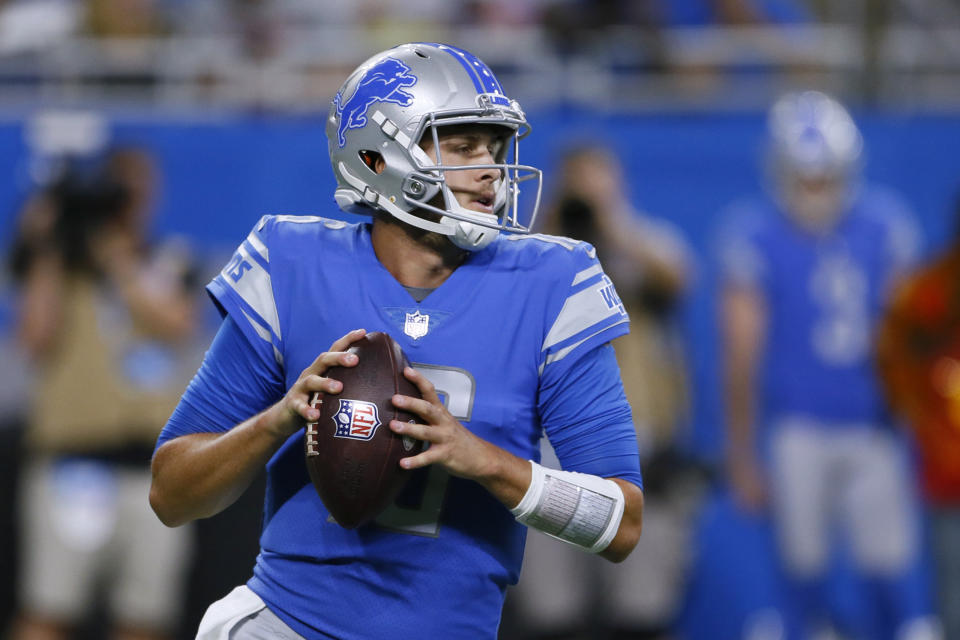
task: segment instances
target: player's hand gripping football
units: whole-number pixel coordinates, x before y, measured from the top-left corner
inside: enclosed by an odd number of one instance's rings
[[[440,399],[433,384],[423,374],[408,366],[404,371],[405,377],[416,385],[423,399],[400,395],[393,396],[393,405],[421,417],[421,423],[408,423],[397,420],[391,420],[390,429],[396,433],[415,438],[429,443],[429,448],[420,454],[401,459],[401,465],[406,469],[415,469],[437,463],[452,475],[472,479],[480,479],[491,473],[491,466],[495,464],[498,448],[475,435],[451,415]]]
[[[305,422],[316,421],[319,417],[319,410],[312,407],[310,402],[315,392],[326,393],[339,393],[342,389],[342,382],[323,376],[331,368],[337,366],[352,367],[358,363],[357,355],[346,352],[350,345],[364,337],[367,333],[363,328],[352,331],[334,342],[328,351],[319,355],[312,364],[302,371],[296,382],[292,385],[282,400],[275,406],[281,410],[279,420],[274,424],[283,437],[287,437],[303,427]]]

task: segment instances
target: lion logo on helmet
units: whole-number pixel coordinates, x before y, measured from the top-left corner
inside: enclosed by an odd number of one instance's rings
[[[338,133],[338,142],[341,149],[346,145],[345,133],[348,129],[361,128],[367,125],[366,112],[371,105],[377,102],[389,102],[408,107],[415,97],[403,89],[417,83],[417,77],[410,73],[410,68],[400,60],[388,57],[370,68],[361,79],[352,95],[344,103],[341,91],[335,95],[334,102],[339,120]]]

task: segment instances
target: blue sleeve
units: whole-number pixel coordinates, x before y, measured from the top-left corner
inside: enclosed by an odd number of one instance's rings
[[[617,477],[643,487],[639,461],[639,451],[630,407],[625,395],[613,347],[607,343],[590,350],[565,369],[547,367],[541,380],[539,407],[542,424],[564,470],[575,471],[606,477]]]
[[[251,343],[234,318],[227,315],[204,358],[203,362],[159,436],[157,448],[170,439],[193,433],[206,432],[224,432],[266,408],[281,398],[285,392],[282,373],[266,342]]]

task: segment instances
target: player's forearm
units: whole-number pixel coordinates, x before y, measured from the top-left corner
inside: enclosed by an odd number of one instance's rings
[[[157,450],[152,463],[153,477],[149,502],[160,520],[168,526],[178,526],[199,518],[210,517],[231,505],[251,483],[277,449],[288,437],[278,414],[281,409],[276,405],[224,433],[199,433],[179,437],[167,442]]]
[[[722,305],[722,319],[724,336],[724,372],[728,434],[730,453],[739,456],[752,456],[755,418],[755,409],[757,405],[756,382],[758,368],[761,358],[766,327],[766,314],[764,305],[758,293],[749,289],[731,289],[724,293]]]
[[[530,485],[531,479],[531,469],[529,460],[518,457],[503,449],[484,441],[483,445],[488,462],[481,466],[480,474],[474,479],[485,488],[504,505],[511,509],[517,506],[525,494]]]
[[[610,479],[619,485],[624,494],[625,504],[624,511],[617,534],[606,549],[598,554],[602,557],[613,562],[621,562],[627,558],[638,542],[642,531],[642,518],[644,501],[642,492],[639,487],[631,482],[617,478]]]
[[[752,452],[754,441],[753,427],[755,418],[754,413],[755,402],[754,398],[752,377],[747,372],[734,370],[727,373],[726,403],[727,407],[727,431],[730,453],[738,456]]]
[[[643,495],[639,487],[628,481],[616,477],[606,478],[586,474],[544,469],[531,461],[518,459],[523,463],[516,470],[523,469],[526,488],[517,503],[505,502],[520,522],[614,562],[621,562],[630,554],[638,542],[642,528]],[[545,488],[546,474],[550,474],[553,484],[549,490]],[[509,494],[512,498],[517,485],[512,484]]]

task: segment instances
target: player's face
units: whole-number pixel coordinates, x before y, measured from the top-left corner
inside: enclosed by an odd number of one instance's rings
[[[477,126],[451,127],[445,131],[441,129],[438,136],[439,148],[439,164],[450,166],[490,165],[496,163],[505,143],[505,138],[496,128]],[[497,182],[501,176],[500,169],[481,166],[475,169],[447,170],[444,177],[447,185],[453,193],[459,205],[465,208],[484,213],[493,213]],[[428,135],[421,143],[422,149],[437,162],[437,149],[432,138]]]
[[[782,183],[783,194],[788,212],[795,221],[803,227],[815,230],[828,230],[840,219],[846,204],[847,183],[841,176],[802,177],[798,176],[787,176]]]

